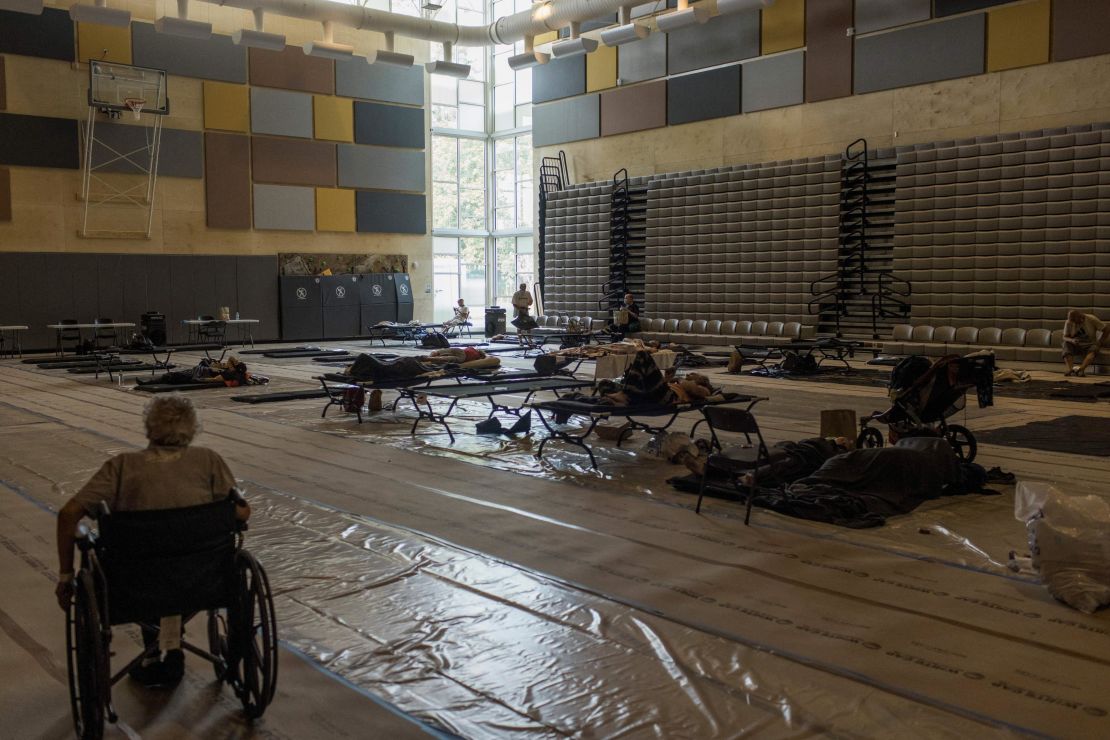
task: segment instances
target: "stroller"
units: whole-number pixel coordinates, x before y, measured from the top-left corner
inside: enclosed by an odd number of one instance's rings
[[[971,431],[960,425],[947,423],[947,419],[965,407],[965,393],[972,388],[976,389],[980,409],[993,405],[994,354],[963,356],[950,355],[942,357],[931,363],[927,357],[913,356],[904,359],[892,370],[889,385],[890,409],[861,419],[861,431],[857,439],[857,448],[883,447],[884,439],[880,431],[870,426],[871,421],[888,424],[890,443],[907,436],[937,436],[947,440],[958,457],[967,463],[973,461],[977,451],[977,443]]]

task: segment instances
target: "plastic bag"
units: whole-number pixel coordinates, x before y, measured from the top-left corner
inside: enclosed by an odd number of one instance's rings
[[[1042,580],[1054,597],[1085,613],[1092,613],[1101,607],[1110,605],[1110,501],[1096,495],[1067,495],[1048,483],[1022,482],[1017,485],[1015,500],[1015,515],[1018,520],[1026,522],[1033,567],[1039,572]]]

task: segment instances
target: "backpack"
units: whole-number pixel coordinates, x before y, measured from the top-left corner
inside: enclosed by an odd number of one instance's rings
[[[421,340],[421,347],[429,349],[441,349],[450,347],[450,342],[444,334],[437,332],[431,332],[424,335]]]
[[[345,389],[343,393],[343,400],[342,407],[345,412],[352,413],[356,413],[360,411],[365,402],[366,393],[364,388],[353,388]]]

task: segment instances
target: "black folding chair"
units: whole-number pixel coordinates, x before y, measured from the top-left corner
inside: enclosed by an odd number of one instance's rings
[[[225,342],[226,330],[226,323],[223,321],[217,321],[214,316],[204,315],[200,317],[203,322],[207,322],[198,326],[198,340],[202,342],[219,342],[222,346]]]
[[[57,347],[57,354],[61,355],[65,352],[67,342],[72,342],[74,350],[78,348],[82,341],[82,334],[80,328],[63,328],[56,329]],[[62,319],[57,324],[64,326],[76,326],[79,322],[75,319]]]
[[[707,482],[712,472],[721,472],[739,489],[737,481],[744,474],[752,474],[752,483],[748,490],[744,523],[749,524],[755,493],[758,488],[759,467],[771,464],[770,455],[755,418],[750,410],[727,406],[705,406],[702,411],[716,439],[716,432],[723,431],[744,434],[748,444],[752,445],[755,436],[755,447],[730,447],[708,457],[699,490],[699,495],[695,510],[699,514]],[[754,455],[736,453],[754,450]]]
[[[112,347],[118,344],[118,334],[116,328],[111,326],[99,326],[103,324],[110,324],[114,323],[112,318],[102,318],[95,319],[93,323],[97,325],[94,331],[93,337],[94,345],[99,349],[102,345],[102,340],[108,340],[104,346]]]

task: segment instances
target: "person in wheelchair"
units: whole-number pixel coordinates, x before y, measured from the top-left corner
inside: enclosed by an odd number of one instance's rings
[[[149,445],[141,451],[122,453],[105,462],[99,470],[60,510],[57,523],[57,541],[60,569],[56,594],[60,607],[67,609],[74,594],[74,550],[77,526],[86,516],[95,518],[101,511],[120,512],[186,508],[226,499],[237,484],[225,461],[212,449],[190,445],[198,431],[197,414],[191,401],[177,393],[153,398],[144,409],[145,430]],[[184,675],[184,654],[180,646],[180,618],[162,619],[162,630],[143,627],[144,644],[149,647],[160,640],[164,651],[161,656],[156,652],[129,671],[132,678],[147,686],[175,686]],[[244,500],[236,509],[236,518],[245,522],[251,513]]]

